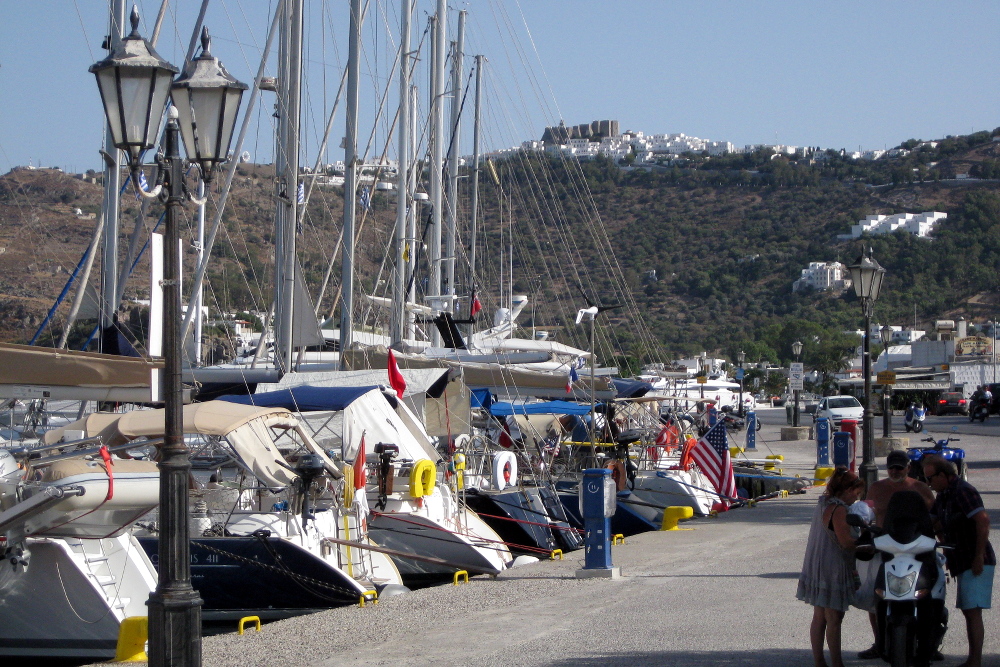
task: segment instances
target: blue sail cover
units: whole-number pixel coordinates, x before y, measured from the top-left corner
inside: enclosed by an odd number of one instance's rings
[[[587,405],[565,401],[549,401],[544,402],[521,404],[513,404],[505,402],[499,402],[492,405],[490,409],[491,414],[495,416],[507,416],[515,414],[550,414],[581,415],[590,414],[590,404]]]
[[[617,398],[637,398],[643,396],[653,389],[652,384],[646,382],[629,380],[618,378],[611,378],[617,391]]]
[[[325,411],[342,411],[358,398],[374,389],[379,389],[379,386],[353,387],[319,387],[303,385],[292,388],[249,395],[226,395],[217,399],[230,402],[263,407],[282,407],[294,412]]]

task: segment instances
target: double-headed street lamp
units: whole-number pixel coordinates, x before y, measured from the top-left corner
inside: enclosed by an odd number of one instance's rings
[[[793,393],[794,404],[793,407],[793,427],[799,427],[799,403],[800,391],[797,387]],[[802,342],[797,340],[791,346],[796,363],[800,362],[800,357],[803,347]]]
[[[738,371],[740,387],[739,401],[740,401],[738,413],[741,418],[745,416],[743,395],[744,387],[744,378],[743,365],[746,357],[745,352],[741,350],[737,356],[739,371]]]
[[[178,69],[160,57],[149,43],[138,34],[139,13],[133,7],[130,32],[107,58],[89,68],[96,76],[114,145],[126,153],[134,190],[146,198],[159,198],[165,203],[163,352],[165,363],[163,392],[165,412],[164,441],[160,451],[158,586],[149,599],[149,664],[198,667],[201,663],[201,599],[191,585],[188,505],[189,453],[183,440],[180,330],[181,292],[179,242],[179,210],[185,198],[193,199],[184,182],[184,167],[179,150],[182,136],[189,159],[198,164],[203,181],[209,182],[214,167],[226,159],[242,94],[248,87],[230,76],[216,58],[211,56],[207,28],[202,33],[202,55],[190,62],[175,81]],[[169,93],[173,100],[168,115],[156,186],[148,193],[138,184],[144,152],[155,146]]]
[[[863,459],[860,469],[861,477],[869,487],[878,479],[878,471],[874,459],[873,428],[873,417],[871,407],[871,367],[870,334],[874,303],[878,299],[881,287],[886,271],[872,257],[872,251],[869,246],[856,262],[848,267],[856,294],[861,302],[865,323],[863,346],[864,401],[863,424]]]
[[[892,384],[883,384],[883,437],[887,438],[891,437],[892,428],[891,421],[891,396]],[[892,328],[887,324],[880,329],[880,337],[883,344],[883,352],[886,356],[886,370],[889,371],[888,360],[888,353],[893,334]]]

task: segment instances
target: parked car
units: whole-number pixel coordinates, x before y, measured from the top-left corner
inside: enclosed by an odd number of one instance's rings
[[[963,415],[968,415],[969,407],[969,403],[962,392],[945,392],[939,395],[936,406],[936,414],[941,415],[957,413]]]
[[[814,420],[824,417],[830,420],[831,425],[834,430],[839,430],[842,420],[847,419],[854,419],[861,420],[863,416],[863,408],[860,402],[853,396],[829,396],[821,399],[817,405],[813,416]]]

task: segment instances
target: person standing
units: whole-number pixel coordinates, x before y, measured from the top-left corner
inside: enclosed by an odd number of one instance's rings
[[[924,474],[937,496],[932,509],[936,530],[944,543],[954,547],[946,550],[947,565],[952,577],[957,580],[957,606],[965,617],[969,648],[968,658],[960,667],[981,667],[984,637],[983,610],[991,608],[991,598],[996,558],[994,550],[989,540],[990,522],[981,497],[976,488],[959,477],[955,464],[935,455],[927,455],[922,460]]]
[[[928,485],[908,475],[910,459],[904,450],[891,450],[888,455],[886,461],[888,476],[872,484],[867,493],[866,499],[872,506],[875,516],[875,525],[882,528],[890,498],[898,491],[910,490],[918,492],[925,500],[929,510],[932,506],[935,499],[932,491]],[[878,619],[875,611],[877,603],[874,591],[879,569],[882,561],[876,557],[866,561],[859,560],[857,564],[861,583],[854,606],[869,612],[869,617],[875,641],[872,647],[858,653],[858,659],[874,659],[880,657],[878,642]]]
[[[819,498],[810,529],[801,573],[795,597],[815,607],[809,631],[815,667],[825,667],[824,652],[824,638],[829,648],[832,667],[844,667],[841,649],[841,627],[844,614],[851,604],[857,589],[854,551],[856,541],[846,520],[848,507],[858,500],[864,489],[864,481],[844,467],[838,467],[827,483],[827,492]]]

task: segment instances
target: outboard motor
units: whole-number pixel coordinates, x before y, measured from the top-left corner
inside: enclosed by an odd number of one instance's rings
[[[378,508],[381,510],[385,509],[387,502],[387,496],[393,492],[393,468],[392,461],[398,455],[399,449],[396,444],[378,443],[374,447],[374,452],[379,458],[379,464],[377,470],[377,479],[379,499]]]
[[[309,492],[313,482],[316,478],[323,474],[325,467],[323,460],[317,454],[308,454],[300,457],[296,463],[295,472],[299,475],[302,492],[302,525],[304,530],[308,520],[316,518],[312,515],[309,505]]]

